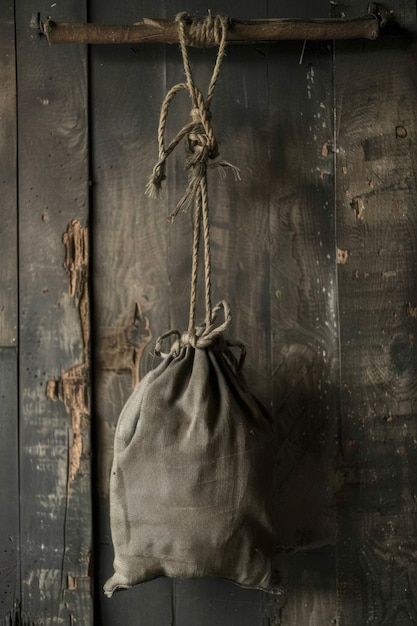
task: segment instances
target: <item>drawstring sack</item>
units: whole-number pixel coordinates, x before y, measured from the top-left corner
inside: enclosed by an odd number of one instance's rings
[[[250,392],[241,373],[245,354],[242,344],[228,341],[224,335],[231,322],[230,307],[222,301],[212,309],[207,180],[207,160],[218,155],[210,123],[209,106],[225,46],[227,18],[208,17],[220,33],[217,62],[206,101],[193,83],[187,55],[184,28],[189,16],[181,13],[178,17],[181,46],[188,85],[177,85],[168,92],[161,113],[159,161],[154,169],[151,186],[158,187],[164,178],[165,159],[173,149],[172,143],[165,149],[163,136],[167,109],[174,94],[187,87],[192,100],[192,122],[177,134],[188,139],[189,155],[187,159],[189,182],[186,194],[175,211],[191,205],[194,211],[193,254],[189,323],[187,332],[170,331],[158,339],[154,352],[163,358],[162,362],[141,380],[121,412],[115,435],[113,464],[110,482],[110,507],[111,529],[115,555],[114,574],[104,586],[105,593],[110,597],[115,590],[132,586],[159,576],[183,578],[218,577],[228,579],[242,586],[280,593],[271,581],[271,560],[274,549],[274,537],[271,513],[273,462],[273,437],[271,420],[267,412]],[[203,234],[205,293],[205,323],[199,326],[195,324],[200,230]],[[163,345],[173,341],[167,354],[162,351]],[[218,160],[219,167],[234,166]],[[235,355],[237,348],[241,352],[238,360]]]
[[[271,591],[271,557],[273,550],[273,531],[268,510],[271,497],[271,423],[266,413],[246,387],[229,347],[221,334],[211,338],[202,336],[206,347],[193,346],[185,339],[180,339],[158,367],[144,377],[124,407],[117,426],[111,484],[111,526],[115,555],[113,577],[105,584],[105,592],[110,597],[116,588],[125,588],[161,575],[180,578],[219,577],[228,579],[243,586]]]

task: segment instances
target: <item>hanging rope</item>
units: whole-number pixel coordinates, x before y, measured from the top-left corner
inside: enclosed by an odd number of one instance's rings
[[[208,15],[204,20],[193,19],[183,12],[175,16],[179,26],[179,37],[185,75],[188,83],[180,83],[172,87],[166,95],[161,108],[158,130],[158,161],[153,169],[152,175],[146,189],[147,196],[158,197],[163,182],[166,178],[166,160],[180,142],[186,137],[188,138],[188,154],[185,166],[189,174],[189,181],[186,192],[170,215],[170,219],[174,219],[180,210],[188,210],[196,196],[201,178],[205,175],[209,159],[214,161],[218,156],[218,146],[211,123],[210,107],[221,66],[225,54],[227,29],[229,25],[228,17]],[[219,47],[215,65],[208,89],[206,100],[194,82],[187,50],[187,38],[185,32],[185,25],[190,25],[190,32],[189,37],[195,43],[199,41],[201,45],[208,41],[218,42]],[[165,134],[168,111],[174,97],[183,90],[188,91],[192,104],[191,113],[191,121],[182,128],[166,147],[165,143]],[[239,169],[224,160],[218,160],[210,165],[221,168],[227,167],[231,168],[236,179],[240,179]]]
[[[207,186],[207,169],[210,165],[209,160],[222,171],[226,167],[231,168],[236,180],[240,178],[240,170],[226,161],[218,160],[218,146],[211,123],[210,106],[226,49],[226,37],[229,21],[227,17],[209,14],[205,20],[192,19],[184,12],[176,15],[179,31],[179,37],[186,83],[180,83],[172,87],[166,95],[161,108],[158,132],[158,161],[154,167],[151,178],[145,192],[152,197],[157,196],[166,177],[166,160],[183,138],[187,138],[187,152],[185,168],[188,172],[188,183],[185,193],[169,216],[172,221],[180,210],[186,210],[194,205],[193,246],[189,319],[188,330],[181,340],[197,347],[205,347],[230,324],[230,307],[225,303],[220,303],[212,311],[211,294],[211,268],[209,212]],[[198,46],[218,44],[218,51],[206,98],[194,83],[187,48],[189,41]],[[165,131],[169,107],[174,97],[182,91],[188,91],[191,101],[191,121],[182,128],[166,147],[165,143]],[[198,265],[201,231],[203,236],[205,291],[205,327],[197,327],[195,322],[197,298]],[[225,313],[225,322],[219,326],[214,326],[216,315],[222,308]],[[185,25],[189,26],[188,41],[185,32]]]

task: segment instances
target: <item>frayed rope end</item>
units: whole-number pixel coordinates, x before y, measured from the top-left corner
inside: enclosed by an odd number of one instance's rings
[[[161,190],[161,183],[154,180],[154,178],[151,178],[151,179],[148,183],[145,189],[145,195],[146,195],[151,198],[156,199],[160,196]]]
[[[234,178],[235,182],[241,181],[241,172],[240,168],[234,165],[227,161],[223,160],[218,160],[218,161],[211,162],[208,167],[217,168],[222,179],[226,178],[226,168],[228,168],[232,171]]]
[[[158,163],[154,168],[150,179],[145,189],[145,195],[155,199],[159,197],[162,187],[162,181],[166,180],[165,169],[162,163]]]

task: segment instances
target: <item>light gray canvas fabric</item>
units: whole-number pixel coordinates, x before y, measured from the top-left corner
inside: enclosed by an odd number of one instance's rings
[[[242,586],[277,592],[271,583],[271,558],[274,546],[272,525],[270,513],[273,442],[271,422],[268,414],[249,391],[229,355],[225,342],[220,336],[210,348],[181,347],[167,356],[158,367],[144,377],[123,408],[117,427],[110,487],[111,507],[111,528],[115,554],[114,574],[103,587],[109,598],[116,589],[126,588],[161,575],[182,578],[213,576],[229,579]]]

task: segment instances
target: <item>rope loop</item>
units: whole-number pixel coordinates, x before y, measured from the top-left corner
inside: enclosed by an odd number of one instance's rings
[[[158,337],[155,345],[154,352],[156,356],[164,358],[168,357],[172,353],[177,353],[180,340],[181,340],[181,334],[176,330],[171,330]],[[173,335],[176,339],[172,345],[168,353],[162,351],[162,347],[163,343],[166,339],[170,338]]]
[[[152,171],[152,175],[146,189],[146,193],[153,197],[157,196],[166,177],[166,160],[182,139],[186,138],[186,152],[185,168],[188,173],[188,184],[184,194],[168,218],[172,221],[180,210],[186,210],[194,206],[194,221],[189,323],[187,332],[176,341],[171,351],[181,345],[192,345],[196,347],[208,347],[230,325],[230,308],[225,302],[220,305],[225,314],[225,321],[219,326],[214,325],[219,305],[212,310],[211,303],[211,262],[209,229],[210,231],[207,184],[207,169],[210,160],[222,172],[224,168],[231,167],[236,179],[240,177],[238,168],[223,160],[214,161],[219,155],[217,140],[212,127],[210,107],[226,48],[226,34],[231,21],[226,17],[209,14],[203,21],[190,17],[187,12],[177,13],[175,20],[178,24],[180,46],[186,82],[174,85],[166,95],[161,108],[158,132],[158,160]],[[208,88],[206,98],[195,84],[188,55],[187,46],[190,42],[194,45],[205,46],[209,45],[218,46],[217,56]],[[182,91],[188,91],[191,102],[190,116],[192,120],[180,130],[167,146],[165,140],[165,130],[169,108],[175,96]],[[204,268],[205,326],[195,327],[197,296],[198,265],[200,234],[202,234],[204,253]],[[156,344],[160,353],[160,343]]]
[[[169,219],[173,220],[180,210],[187,210],[192,203],[194,194],[198,191],[198,180],[192,181],[193,175],[193,168],[196,168],[195,178],[200,179],[201,175],[205,175],[208,161],[216,159],[219,155],[218,144],[212,127],[210,107],[225,51],[227,30],[231,21],[225,16],[214,16],[209,12],[208,16],[202,20],[190,17],[188,13],[182,12],[177,14],[175,21],[178,22],[180,45],[182,55],[184,71],[187,81],[173,86],[166,95],[161,108],[158,131],[158,159],[146,188],[146,194],[153,198],[158,197],[164,180],[166,180],[166,162],[168,157],[185,136],[187,140],[187,153],[186,168],[189,172],[189,185],[185,194],[171,214]],[[190,37],[193,42],[200,41],[203,46],[207,40],[219,46],[217,57],[208,88],[206,99],[195,84],[190,65],[187,48]],[[165,141],[165,131],[169,108],[175,96],[180,92],[184,90],[188,91],[192,104],[190,113],[191,121],[182,128],[166,147]],[[189,32],[187,37],[185,28],[189,24]]]
[[[190,330],[185,334],[193,347],[198,348],[206,348],[211,346],[229,327],[232,320],[231,316],[230,305],[225,301],[220,301],[213,309],[211,315],[211,325],[201,325],[194,329],[190,337]],[[222,309],[224,313],[224,319],[222,323],[216,326],[217,315]]]
[[[210,325],[204,324],[191,328],[181,336],[181,345],[184,346],[190,345],[196,349],[202,349],[210,347],[215,343],[220,340],[223,334],[229,327],[232,320],[231,316],[230,305],[225,301],[220,301],[214,308],[211,313],[211,321]],[[224,321],[220,324],[216,324],[217,315],[222,309],[224,313]]]
[[[221,301],[213,308],[212,315],[212,323],[208,326],[203,324],[189,329],[181,335],[178,330],[171,330],[161,335],[156,342],[154,351],[156,356],[165,358],[170,355],[178,355],[182,349],[191,346],[195,349],[204,349],[212,346],[221,339],[223,334],[229,327],[232,320],[231,316],[230,305],[225,301]],[[162,351],[163,343],[168,339],[174,337],[174,340],[168,353]],[[224,319],[220,324],[216,324],[217,315],[222,309],[224,313]],[[227,345],[237,345],[224,342],[224,348]]]

